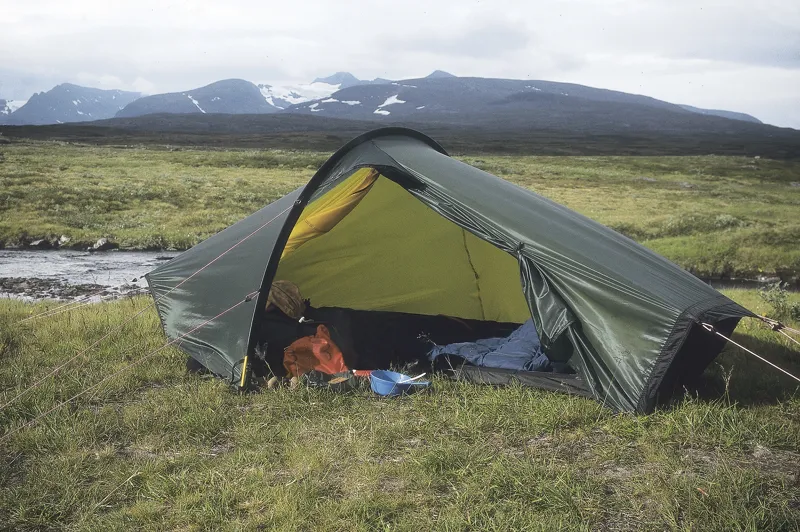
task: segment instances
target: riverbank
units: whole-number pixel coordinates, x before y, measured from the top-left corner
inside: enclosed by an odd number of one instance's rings
[[[146,282],[128,283],[113,287],[96,284],[72,284],[61,281],[34,277],[18,278],[10,278],[0,277],[0,298],[18,299],[31,302],[45,300],[69,300],[80,299],[84,301],[98,302],[121,297],[129,297],[137,295],[143,295],[148,293]]]
[[[51,142],[15,142],[4,146],[0,175],[0,241],[3,245],[25,247],[43,239],[49,246],[67,239],[63,246],[89,247],[104,237],[122,249],[186,249],[305,183],[329,153],[282,150],[215,150],[82,146]],[[633,238],[700,277],[714,279],[774,277],[795,284],[800,277],[800,162],[717,156],[666,157],[466,156],[462,160],[552,199]]]

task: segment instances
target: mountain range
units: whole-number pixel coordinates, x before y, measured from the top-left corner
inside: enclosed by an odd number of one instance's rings
[[[224,80],[186,91],[145,96],[134,92],[95,89],[64,83],[47,92],[35,94],[22,104],[0,100],[0,124],[32,125],[128,118],[158,114],[224,114],[229,115],[290,114],[372,122],[425,124],[478,125],[489,128],[528,127],[567,129],[575,131],[697,131],[716,132],[769,127],[747,114],[721,110],[711,110],[670,103],[645,96],[560,82],[469,77],[458,77],[438,69],[426,77],[394,81],[381,78],[361,80],[347,72],[338,72],[330,76],[316,79],[311,84],[277,85],[234,79]]]
[[[287,112],[316,115],[325,117],[388,122],[438,123],[495,125],[499,127],[535,125],[539,127],[565,127],[578,130],[593,129],[678,130],[688,128],[714,129],[734,125],[732,119],[761,124],[753,117],[726,112],[721,123],[719,112],[685,107],[644,96],[571,84],[537,80],[522,80],[457,77],[437,74],[422,78],[381,84],[355,85],[339,90],[327,97],[304,102],[287,108]]]
[[[4,117],[0,123],[15,125],[39,125],[61,123],[90,121],[112,117],[130,103],[140,98],[140,93],[117,90],[104,90],[84,87],[68,83],[63,83],[48,91],[34,94],[23,105]]]

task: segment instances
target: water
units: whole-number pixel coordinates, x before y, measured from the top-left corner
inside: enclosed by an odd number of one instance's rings
[[[113,287],[129,283],[134,279],[142,276],[178,254],[178,252],[90,252],[64,250],[52,251],[0,250],[0,278],[35,279],[42,281],[29,290],[7,289],[0,288],[0,295],[11,296],[24,293],[33,298],[59,296],[64,287],[94,285]],[[146,283],[143,279],[137,285],[145,288]]]

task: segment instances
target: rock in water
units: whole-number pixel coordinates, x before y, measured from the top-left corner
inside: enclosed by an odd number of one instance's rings
[[[53,245],[49,240],[45,239],[39,239],[31,242],[28,246],[30,248],[43,250],[52,249]]]
[[[90,249],[90,251],[103,251],[115,249],[119,248],[118,244],[111,241],[104,237],[99,239]]]

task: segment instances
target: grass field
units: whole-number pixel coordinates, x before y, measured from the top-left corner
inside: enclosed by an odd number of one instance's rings
[[[393,400],[379,399],[366,390],[341,395],[312,389],[266,391],[248,396],[234,395],[224,382],[184,374],[184,355],[171,348],[128,370],[130,364],[165,343],[148,297],[89,306],[42,320],[19,323],[42,306],[0,300],[0,529],[283,530],[555,530],[800,530],[800,391],[793,380],[729,346],[707,372],[703,388],[689,390],[672,405],[648,416],[616,415],[590,400],[518,387],[494,388],[435,379],[432,392]],[[3,145],[0,160],[0,239],[10,246],[42,237],[70,236],[72,244],[109,237],[126,248],[186,248],[306,182],[328,156],[326,152],[102,147],[27,141]],[[575,209],[630,236],[701,275],[750,277],[760,274],[800,275],[800,162],[717,156],[667,157],[585,157],[466,155],[461,159]],[[800,373],[800,349],[757,323],[746,319],[733,337],[791,372]],[[142,309],[146,310],[135,322],[10,405],[2,406],[34,382]],[[753,311],[770,314],[776,309],[753,291],[734,290],[725,293]],[[119,371],[123,372],[27,428],[27,422]],[[800,296],[793,294],[782,304],[788,318],[800,308]]]
[[[0,162],[0,240],[9,246],[40,238],[71,237],[71,243],[92,243],[100,237],[109,237],[125,248],[186,248],[306,182],[329,153],[271,150],[217,150],[81,146],[60,142],[25,142],[3,145]],[[648,157],[488,156],[461,156],[467,162],[551,198],[624,233],[697,274],[710,277],[780,275],[787,279],[800,277],[800,162],[726,156]]]
[[[0,413],[0,433],[21,429],[0,443],[0,528],[19,530],[195,530],[218,529],[269,530],[651,530],[797,530],[800,526],[800,396],[792,381],[758,361],[728,348],[707,373],[707,385],[701,390],[689,390],[675,405],[648,416],[616,415],[590,400],[518,387],[497,388],[435,380],[433,392],[391,400],[375,398],[367,390],[339,395],[312,389],[266,391],[238,397],[221,381],[185,375],[181,353],[169,349],[47,416],[37,426],[22,428],[25,422],[133,362],[164,343],[155,312],[147,311],[135,323]],[[0,301],[0,399],[1,404],[150,302],[148,298],[96,305],[43,320],[19,324],[20,319],[43,308],[12,301]],[[753,321],[744,321],[734,337],[784,367],[800,373],[800,351],[790,349],[788,341]],[[758,313],[772,310],[752,291],[734,290],[725,293]]]

